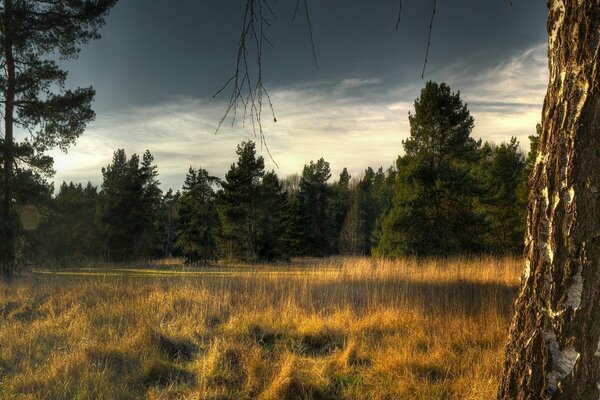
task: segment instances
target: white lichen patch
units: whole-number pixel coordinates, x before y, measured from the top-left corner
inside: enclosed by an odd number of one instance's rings
[[[551,49],[552,49],[556,41],[560,27],[563,25],[565,13],[565,8],[563,0],[552,0],[550,7],[551,7],[549,15],[556,15],[551,28],[549,31],[549,45]]]
[[[571,205],[573,201],[575,196],[575,192],[573,187],[569,187],[565,192],[563,196],[563,198],[567,206],[569,206]]]
[[[549,192],[548,187],[544,187],[541,192],[543,199],[543,203],[545,207],[547,207],[549,203]]]
[[[586,103],[590,88],[589,82],[586,80],[580,80],[578,83],[579,93],[580,91],[580,96],[579,100],[576,105],[574,120],[578,121],[580,118],[582,110]]]
[[[582,294],[583,286],[583,278],[581,272],[582,271],[578,271],[575,276],[572,277],[570,284],[567,290],[567,299],[565,303],[564,302],[565,307],[570,307],[576,310],[578,309],[581,303]]]
[[[548,380],[548,387],[552,394],[556,392],[561,381],[571,373],[580,355],[572,346],[567,346],[561,350],[557,341],[556,336],[553,332],[545,332],[544,335],[545,342],[547,343],[551,357],[552,363],[552,369],[547,378]]]
[[[535,164],[538,165],[536,164],[546,163],[548,159],[548,155],[546,154],[544,154],[540,151],[538,151],[536,157]]]
[[[541,192],[542,196],[542,203],[544,210],[541,217],[539,232],[539,240],[538,247],[542,258],[547,264],[553,264],[554,252],[551,246],[552,228],[552,222],[551,218],[553,215],[555,204],[550,204],[549,192],[547,187],[544,187]]]
[[[540,242],[539,247],[541,254],[543,258],[548,264],[553,264],[554,252],[552,248],[548,239],[544,240],[546,241]]]
[[[522,277],[522,281],[524,282],[525,281],[530,277],[531,273],[531,264],[529,260],[526,260]]]
[[[600,340],[597,345],[597,348],[595,353],[594,356],[599,357],[600,357]]]
[[[553,200],[551,210],[551,215],[555,215],[554,214],[561,200],[561,198],[558,192],[555,192],[553,198]]]

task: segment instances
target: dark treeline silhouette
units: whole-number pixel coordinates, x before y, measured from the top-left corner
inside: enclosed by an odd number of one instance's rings
[[[522,251],[528,181],[536,145],[536,136],[531,136],[530,156],[526,158],[515,138],[499,145],[474,140],[471,135],[474,122],[466,105],[447,85],[428,82],[414,104],[414,113],[409,113],[410,135],[403,143],[404,152],[391,167],[367,168],[360,176],[352,177],[345,167],[337,179],[332,179],[330,164],[322,158],[305,165],[302,173],[280,179],[274,171],[266,171],[263,158],[257,155],[254,141],[242,142],[237,148],[237,157],[222,181],[205,170],[189,168],[181,191],[163,193],[159,187],[158,169],[150,152],[128,157],[123,149],[115,151],[111,163],[102,169],[103,182],[100,187],[64,182],[53,196],[53,188],[39,177],[30,177],[17,206],[22,221],[17,253],[21,261],[49,260],[66,264],[87,259],[118,261],[181,255],[191,262],[206,262],[222,259],[253,261],[285,260],[295,256],[374,255],[385,257],[410,256],[441,256],[478,253],[517,253]]]

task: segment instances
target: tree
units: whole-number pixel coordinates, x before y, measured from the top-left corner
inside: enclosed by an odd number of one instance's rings
[[[217,256],[217,237],[220,231],[220,222],[216,207],[216,194],[212,186],[219,183],[219,179],[210,175],[205,169],[194,170],[191,166],[186,177],[181,196],[178,203],[178,213],[179,227],[177,234],[176,243],[186,260],[193,262],[214,260]]]
[[[600,124],[600,57],[600,0],[570,1],[550,0],[548,21],[550,80],[544,104],[541,133],[530,189],[526,238],[526,261],[505,354],[504,370],[498,394],[498,399],[598,399],[600,392],[600,360],[599,356],[600,324],[600,199],[600,145],[598,131]]]
[[[289,258],[289,251],[284,242],[285,228],[286,230],[285,221],[287,209],[287,193],[283,190],[283,185],[278,178],[274,171],[266,173],[262,179],[259,191],[258,205],[257,242],[257,255],[260,260],[272,261],[275,260],[285,260]]]
[[[174,194],[172,189],[169,189],[163,198],[163,207],[162,214],[164,219],[163,224],[165,231],[163,235],[165,239],[164,246],[164,257],[172,257],[174,253],[174,248],[175,234],[178,229],[178,205],[181,198],[181,192],[178,191]]]
[[[297,204],[292,205],[297,214],[294,218],[295,223],[292,227],[295,231],[297,250],[302,255],[324,256],[332,253],[335,248],[334,244],[335,236],[332,231],[333,223],[330,210],[330,204],[333,192],[327,182],[331,177],[330,165],[322,158],[315,162],[311,161],[309,165],[305,165],[300,182],[300,188],[297,198]]]
[[[238,162],[231,165],[230,169],[226,174],[225,179],[221,184],[223,189],[220,193],[218,209],[223,227],[223,237],[222,250],[227,256],[246,260],[258,260],[258,220],[259,214],[258,205],[261,180],[264,175],[264,157],[256,157],[255,142],[249,141],[240,143],[237,148]]]
[[[340,173],[339,180],[332,185],[333,192],[330,207],[330,213],[332,220],[332,233],[337,236],[337,250],[342,252],[342,248],[347,248],[348,246],[342,244],[343,239],[341,234],[348,214],[352,205],[352,189],[350,186],[351,176],[346,168],[343,168],[342,172]]]
[[[398,172],[392,207],[382,225],[382,234],[376,250],[377,255],[388,257],[404,255],[445,255],[480,250],[479,237],[480,222],[474,211],[473,199],[476,192],[476,186],[470,172],[470,167],[476,161],[479,144],[470,136],[474,120],[460,98],[460,93],[453,93],[445,83],[428,82],[414,103],[415,113],[409,113],[410,137],[403,142],[405,155],[399,158],[397,168]]]
[[[488,246],[491,251],[499,253],[512,253],[516,254],[522,252],[522,245],[525,228],[526,204],[520,196],[519,191],[527,180],[525,169],[525,159],[514,136],[508,143],[504,142],[498,146],[487,143],[481,149],[481,157],[477,167],[477,172],[483,186],[483,193],[481,197],[482,211],[488,226],[486,237]]]
[[[101,240],[99,229],[96,218],[96,207],[98,196],[97,188],[89,183],[84,187],[80,184],[69,183],[63,182],[54,200],[50,236],[51,248],[49,252],[49,258],[66,263],[70,261],[97,257],[101,255],[98,244]]]
[[[383,171],[381,167],[377,173],[369,166],[365,171],[361,179],[357,181],[352,194],[351,205],[345,219],[340,238],[340,251],[345,254],[351,254],[370,255],[372,246],[373,235],[376,227],[376,222],[381,212],[379,202],[375,195],[375,189],[376,185],[380,185],[384,179]]]
[[[15,258],[19,263],[30,262],[36,262],[47,259],[48,251],[48,230],[52,213],[52,194],[54,190],[54,185],[47,182],[41,174],[34,171],[19,168],[14,170],[14,181],[16,185],[13,194],[15,213],[18,217],[16,223],[22,228],[16,233]]]
[[[143,257],[151,257],[161,254],[160,223],[160,213],[162,197],[162,193],[158,186],[156,166],[152,164],[154,159],[149,151],[145,152],[141,163],[138,155],[134,154],[128,159],[123,149],[119,149],[114,153],[112,163],[102,170],[103,178],[102,189],[100,196],[101,220],[103,224],[106,248],[108,258],[114,261],[120,261]]]
[[[59,68],[54,59],[58,56],[62,58],[76,58],[80,45],[99,37],[98,30],[103,25],[105,16],[117,0],[83,0],[61,1],[33,0],[4,0],[0,6],[0,59],[3,66],[0,76],[0,89],[3,99],[4,136],[0,142],[0,158],[2,162],[0,184],[1,197],[0,218],[0,271],[5,278],[11,276],[15,257],[15,239],[17,230],[14,215],[15,190],[17,183],[16,178],[20,170],[30,169],[47,174],[52,173],[52,159],[43,153],[56,145],[64,150],[74,142],[94,116],[90,106],[95,91],[91,88],[65,89],[67,73]],[[28,138],[18,142],[15,137],[15,127],[32,133]]]

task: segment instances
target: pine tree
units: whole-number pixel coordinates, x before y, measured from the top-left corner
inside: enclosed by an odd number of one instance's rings
[[[334,252],[336,236],[333,231],[333,222],[330,210],[330,204],[333,194],[333,190],[327,183],[331,176],[329,163],[322,158],[315,162],[311,161],[309,165],[305,165],[300,182],[300,189],[298,193],[296,209],[297,213],[295,226],[299,231],[295,234],[299,242],[300,253],[304,255],[321,256],[328,255]]]
[[[336,240],[335,248],[340,252],[347,253],[347,246],[343,242],[347,236],[342,237],[342,231],[344,228],[345,222],[352,205],[352,192],[350,185],[351,176],[346,168],[343,168],[342,172],[340,173],[339,180],[332,185],[333,192],[330,207],[330,212],[333,226],[332,228],[332,232],[336,237],[335,242]]]
[[[222,184],[222,190],[219,195],[218,208],[223,228],[223,236],[221,244],[221,251],[227,257],[253,261],[258,259],[259,200],[261,180],[264,175],[264,157],[256,157],[255,142],[249,141],[240,143],[237,148],[238,162],[231,165]]]
[[[275,173],[272,171],[265,174],[262,180],[260,187],[258,205],[257,242],[257,253],[258,259],[267,261],[280,260],[285,260],[289,258],[289,251],[284,241],[285,229],[285,220],[287,209],[287,194],[284,192],[282,184]]]
[[[470,170],[477,157],[478,143],[470,136],[474,123],[466,105],[462,103],[459,92],[454,94],[445,83],[428,82],[414,103],[415,113],[409,113],[410,137],[403,142],[405,155],[398,160],[398,177],[395,189],[392,208],[383,223],[382,234],[375,254],[388,257],[404,255],[442,255],[481,250],[480,235],[481,221],[475,213],[473,204],[477,189]]]
[[[80,261],[84,259],[90,259],[101,256],[98,245],[101,241],[100,233],[96,221],[97,188],[90,183],[84,187],[80,184],[62,182],[58,192],[54,199],[54,208],[52,216],[51,240],[52,244],[49,255],[51,259],[57,260],[64,264],[73,261]]]
[[[160,255],[160,239],[158,213],[162,194],[158,186],[156,166],[152,165],[153,161],[152,155],[146,150],[141,163],[138,154],[133,154],[128,160],[124,150],[120,149],[114,153],[112,163],[102,169],[103,179],[101,195],[101,219],[105,233],[105,242],[108,259],[118,261],[136,258],[145,258]]]
[[[523,182],[525,166],[525,159],[514,136],[509,142],[497,146],[486,143],[481,150],[482,155],[477,170],[483,185],[483,194],[481,198],[482,212],[487,224],[488,233],[486,236],[489,249],[499,253],[522,253],[523,240],[525,228],[525,221],[526,205],[519,196],[519,190]]]
[[[194,262],[206,262],[217,258],[217,242],[220,229],[220,222],[216,207],[216,196],[213,186],[219,183],[219,179],[210,175],[205,169],[194,170],[190,167],[183,187],[183,191],[179,200],[177,213],[179,225],[176,238],[176,244],[187,261]]]
[[[95,92],[92,88],[65,89],[67,72],[60,69],[54,60],[58,57],[65,59],[77,57],[79,46],[99,37],[98,30],[103,25],[105,16],[117,0],[82,0],[60,1],[30,0],[5,0],[0,5],[0,57],[3,67],[0,73],[0,90],[3,94],[4,137],[0,142],[0,206],[0,271],[5,278],[11,276],[15,257],[15,240],[17,233],[17,224],[14,217],[14,208],[19,182],[17,176],[30,169],[48,175],[52,174],[52,158],[43,154],[48,150],[57,146],[64,150],[81,135],[87,123],[94,119],[94,113],[90,106]],[[17,125],[29,131],[32,136],[17,142],[13,129]],[[17,157],[20,163],[15,167]]]

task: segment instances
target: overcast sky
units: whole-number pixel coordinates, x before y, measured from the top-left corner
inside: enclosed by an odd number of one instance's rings
[[[388,168],[402,151],[401,141],[409,135],[407,115],[426,80],[448,83],[468,105],[475,122],[474,137],[499,143],[516,135],[524,149],[540,118],[547,81],[546,1],[537,0],[491,0],[439,0],[437,6],[425,79],[421,78],[433,1],[404,0],[400,28],[395,30],[399,0],[308,0],[319,69],[314,64],[304,8],[292,22],[296,0],[272,1],[276,17],[271,16],[268,37],[274,46],[266,48],[263,58],[263,80],[271,95],[278,122],[264,117],[264,131],[277,168],[260,146],[268,169],[274,168],[280,177],[301,172],[303,165],[324,156],[336,176],[346,166],[356,176],[368,166]],[[101,39],[84,46],[78,60],[67,62],[70,86],[93,86],[97,91],[94,108],[98,116],[67,154],[55,151],[56,182],[69,181],[101,183],[101,168],[109,163],[114,150],[124,148],[128,155],[149,149],[155,157],[163,188],[180,189],[189,166],[206,168],[211,174],[222,177],[235,159],[236,144],[254,138],[251,127],[227,124],[216,136],[214,131],[225,110],[229,91],[213,99],[213,95],[233,73],[245,2],[238,0],[120,0],[107,18]]]

